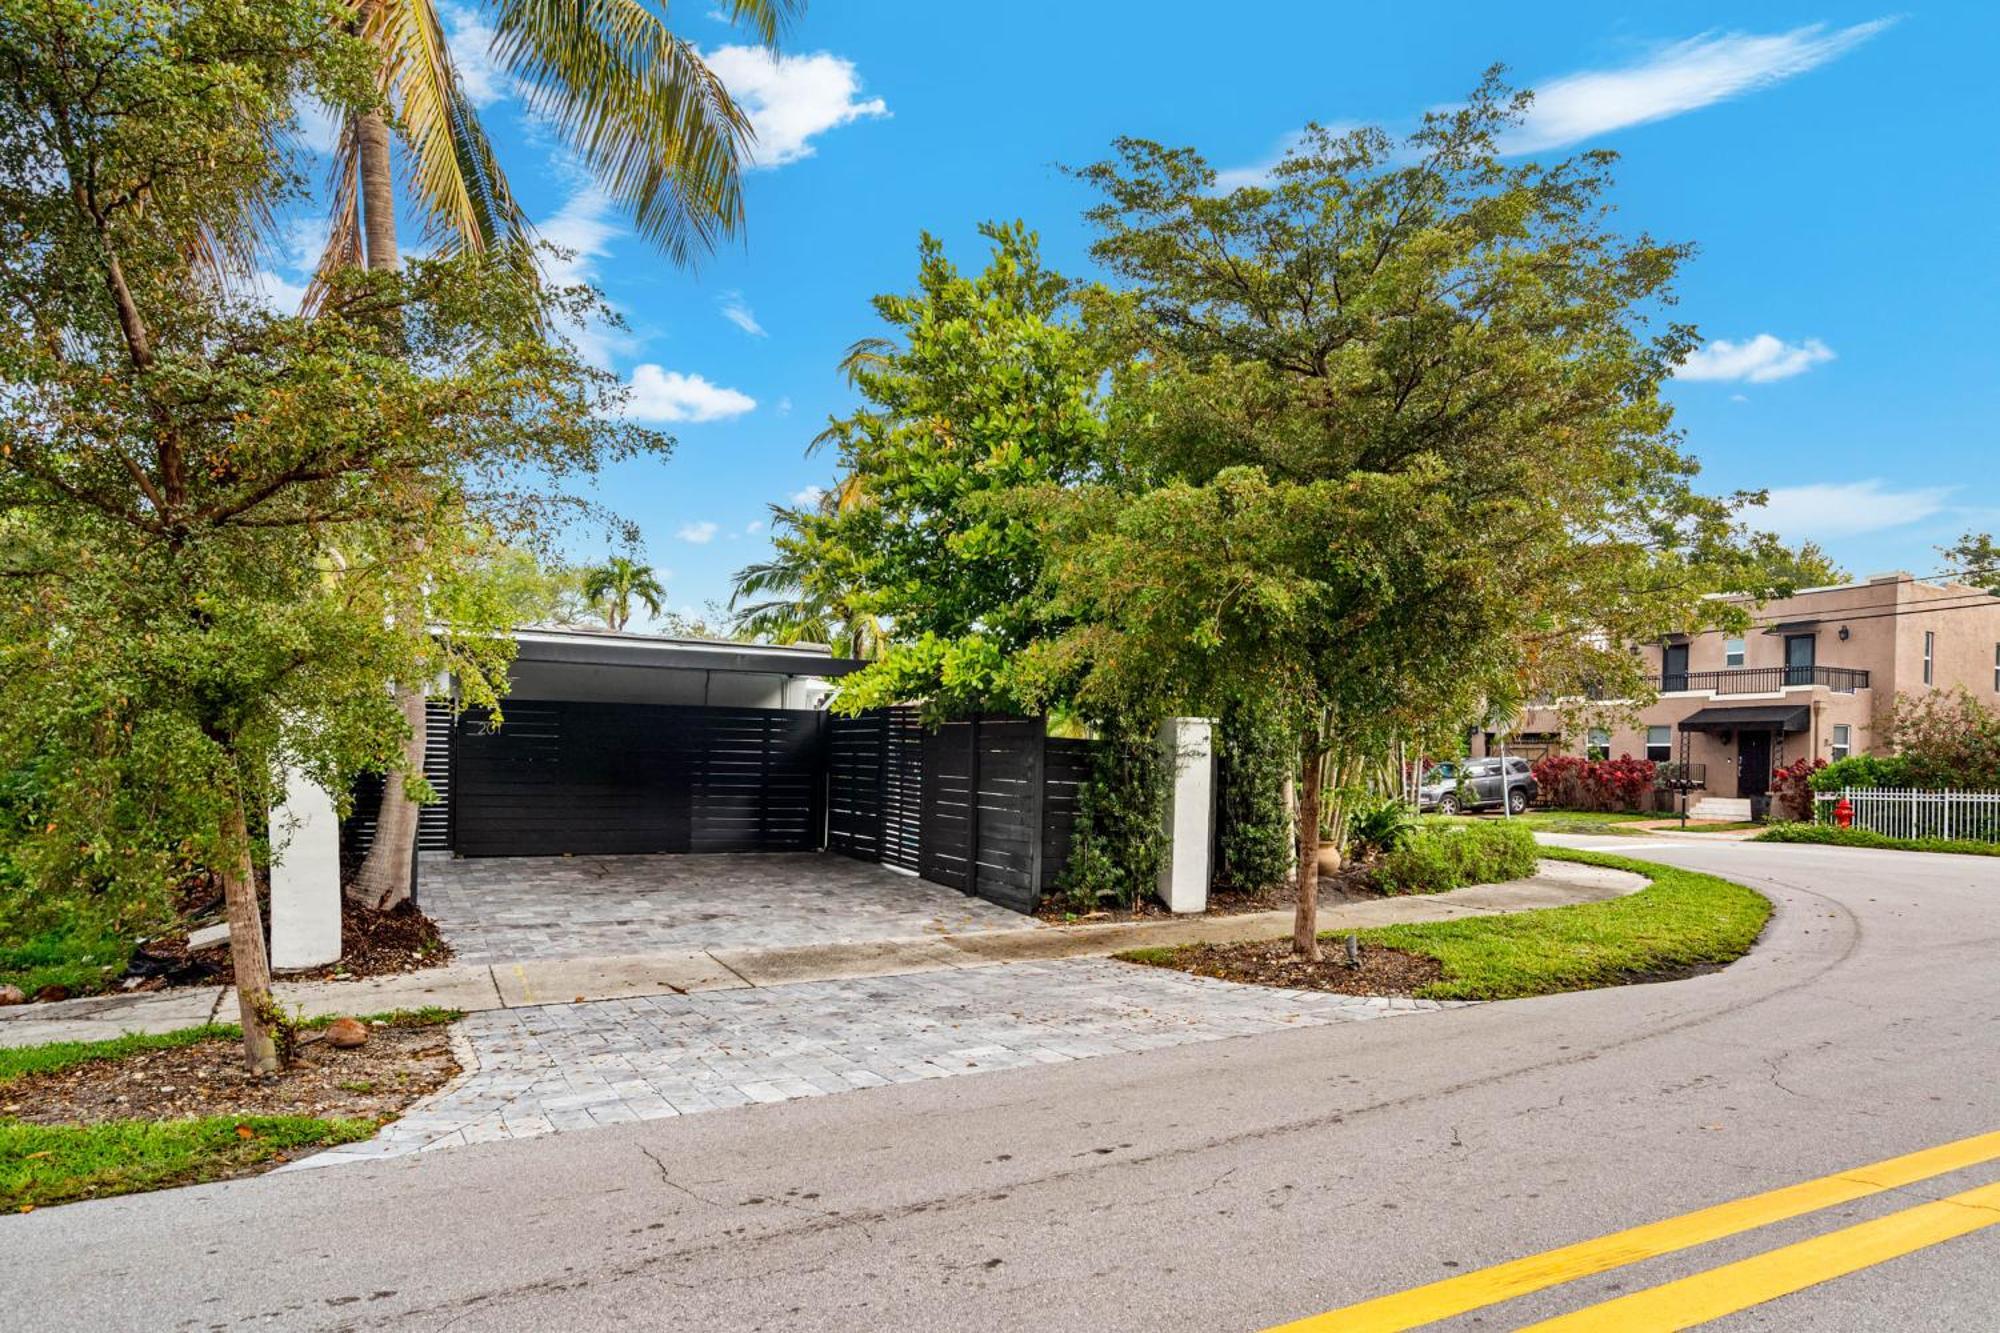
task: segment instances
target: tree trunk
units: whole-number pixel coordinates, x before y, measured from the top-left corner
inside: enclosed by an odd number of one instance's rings
[[[399,259],[395,220],[388,126],[379,110],[362,115],[358,126],[359,174],[366,267],[372,271],[389,271],[398,267]]]
[[[382,910],[408,899],[420,808],[405,793],[405,776],[423,773],[427,726],[422,692],[399,684],[396,688],[396,703],[411,731],[404,747],[404,766],[387,774],[373,844],[349,892],[352,899]],[[399,264],[388,126],[380,111],[363,114],[358,125],[359,170],[365,261],[370,271],[393,271]]]
[[[412,869],[420,807],[404,793],[404,773],[422,774],[427,743],[427,722],[424,696],[421,692],[398,688],[395,696],[410,733],[404,745],[402,766],[386,775],[373,843],[348,891],[349,897],[366,907],[384,911],[409,899],[411,889]]]
[[[1294,954],[1316,962],[1320,957],[1317,936],[1317,912],[1319,829],[1323,756],[1317,735],[1308,735],[1303,741],[1298,785],[1298,853],[1294,939]]]
[[[224,815],[221,829],[223,849],[221,873],[223,881],[231,951],[247,1065],[254,1074],[278,1073],[282,1066],[277,1042],[267,1018],[276,1012],[270,986],[270,976],[246,820],[240,790]]]

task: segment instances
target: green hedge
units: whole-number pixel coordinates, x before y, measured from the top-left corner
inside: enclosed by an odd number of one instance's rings
[[[1502,882],[1534,875],[1541,852],[1530,829],[1515,820],[1494,820],[1461,825],[1421,829],[1385,857],[1375,873],[1375,885],[1389,894],[1436,893],[1476,884]]]
[[[2000,844],[1973,840],[1915,839],[1891,837],[1860,828],[1843,829],[1826,824],[1788,823],[1773,826],[1753,840],[1763,842],[1806,843],[1894,850],[2000,856]]]

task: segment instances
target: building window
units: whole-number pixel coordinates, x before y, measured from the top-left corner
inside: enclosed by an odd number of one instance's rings
[[[1646,756],[1648,760],[1657,763],[1669,762],[1672,758],[1672,736],[1670,727],[1662,726],[1648,726],[1646,736]]]
[[[1927,630],[1924,635],[1922,666],[1922,680],[1925,685],[1933,685],[1934,675],[1935,633]]]
[[[1745,638],[1739,635],[1724,637],[1724,666],[1732,668],[1744,666],[1746,661]]]
[[[1609,758],[1610,740],[1610,732],[1605,728],[1592,727],[1587,730],[1586,749],[1587,757],[1593,760],[1604,760]]]
[[[1832,729],[1832,741],[1831,745],[1832,757],[1836,761],[1849,757],[1852,751],[1851,742],[1851,726],[1847,724],[1835,724]]]

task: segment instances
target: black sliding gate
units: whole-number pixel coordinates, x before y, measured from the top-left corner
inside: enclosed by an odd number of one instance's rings
[[[1056,882],[1068,859],[1078,788],[1089,765],[1089,742],[1047,738],[1044,719],[993,716],[946,723],[930,731],[919,726],[914,709],[896,707],[828,721],[828,848],[843,854],[912,869],[925,878],[1027,913]]]
[[[459,718],[452,754],[454,849],[463,856],[490,856],[814,850],[821,845],[823,714],[793,710],[516,701],[506,705],[501,727],[474,711]]]

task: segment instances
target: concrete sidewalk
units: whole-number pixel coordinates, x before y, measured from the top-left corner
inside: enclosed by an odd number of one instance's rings
[[[1283,910],[1232,916],[1202,916],[841,943],[727,949],[593,959],[466,964],[353,982],[278,983],[276,991],[283,1006],[310,1016],[369,1013],[434,1006],[471,1012],[940,971],[1005,963],[1108,955],[1135,947],[1271,939],[1290,934],[1293,913]],[[1323,905],[1318,921],[1323,932],[1501,914],[1611,899],[1636,891],[1649,882],[1637,874],[1568,862],[1544,861],[1535,877],[1437,894]],[[0,1010],[0,1046],[21,1046],[61,1040],[96,1040],[136,1031],[156,1033],[235,1017],[235,998],[227,987],[106,996]]]

